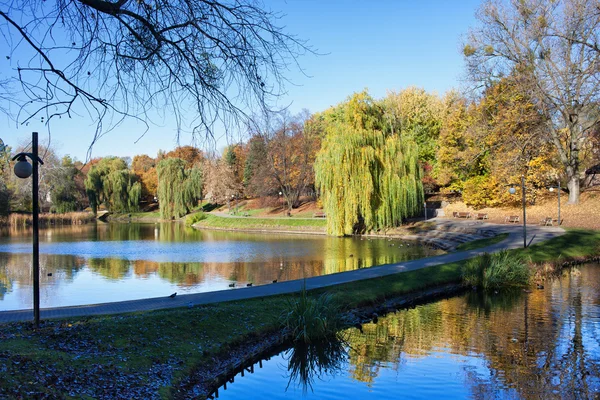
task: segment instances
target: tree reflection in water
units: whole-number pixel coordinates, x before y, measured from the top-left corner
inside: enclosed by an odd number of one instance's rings
[[[349,329],[349,365],[345,367],[354,379],[371,384],[375,382],[382,366],[400,371],[405,367],[404,359],[419,360],[435,369],[437,364],[431,358],[447,353],[483,359],[488,373],[475,370],[468,362],[463,368],[465,381],[474,396],[487,398],[501,396],[525,398],[588,398],[597,396],[600,391],[600,285],[600,265],[589,265],[566,271],[562,277],[546,284],[547,288],[529,293],[519,292],[484,295],[476,292],[398,312],[379,319],[378,324],[364,324],[363,333]]]
[[[347,344],[339,335],[331,338],[332,339],[309,344],[303,343],[297,343],[283,356],[288,362],[288,368],[289,380],[286,389],[293,385],[302,388],[303,393],[307,392],[309,388],[312,390],[315,379],[322,379],[326,376],[332,376],[341,371],[347,359]]]

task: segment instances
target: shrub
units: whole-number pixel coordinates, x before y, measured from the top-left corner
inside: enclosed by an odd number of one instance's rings
[[[487,253],[467,261],[462,270],[463,281],[466,285],[475,286],[484,290],[496,290],[504,288],[525,286],[529,284],[530,272],[528,265],[520,254],[504,250],[491,255]]]
[[[207,218],[204,212],[197,212],[186,216],[185,222],[186,226],[190,226],[198,222]]]
[[[282,324],[295,343],[313,343],[328,338],[333,338],[336,334],[343,326],[343,322],[340,311],[340,307],[335,301],[333,296],[329,293],[324,293],[317,297],[313,297],[308,295],[304,287],[299,298],[289,301],[286,308],[281,317]]]
[[[486,207],[493,207],[499,205],[499,201],[500,193],[498,185],[495,179],[488,176],[476,176],[465,181],[462,195],[464,203],[468,206],[478,209]]]

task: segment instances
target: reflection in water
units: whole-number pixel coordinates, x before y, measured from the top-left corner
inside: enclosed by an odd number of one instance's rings
[[[598,398],[600,392],[600,265],[587,265],[565,272],[563,276],[547,284],[545,289],[529,293],[519,292],[482,296],[472,293],[393,313],[379,319],[377,324],[363,324],[363,333],[353,328],[342,333],[347,341],[345,356],[327,370],[335,374],[313,374],[307,379],[312,390],[305,394],[305,398],[334,399],[364,398],[369,399],[424,398],[508,398],[545,399]],[[290,359],[289,350],[264,363],[263,370],[239,380],[220,393],[220,399],[280,399],[287,398],[286,360]],[[310,358],[293,361],[300,371],[302,366],[311,364]]]
[[[324,376],[332,376],[341,370],[342,365],[346,359],[347,353],[347,349],[345,344],[340,337],[336,337],[331,340],[307,344],[305,343],[297,343],[291,349],[287,351],[283,358],[288,358],[288,369],[289,377],[288,386],[295,385],[302,388],[303,393],[307,393],[308,389],[313,389],[313,382],[317,379],[323,380]]]
[[[251,282],[256,285],[299,279],[420,258],[441,253],[439,251],[395,241],[377,240],[362,240],[355,238],[336,238],[312,235],[288,235],[196,230],[177,223],[149,224],[106,224],[100,223],[41,229],[40,235],[40,255],[42,288],[41,307],[49,307],[157,297],[174,292],[186,293],[227,290],[232,282],[240,288]],[[31,307],[31,230],[4,230],[0,238],[0,310],[22,309]]]

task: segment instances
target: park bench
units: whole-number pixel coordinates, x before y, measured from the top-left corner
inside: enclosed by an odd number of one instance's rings
[[[486,213],[477,213],[475,216],[476,219],[480,220],[484,220],[489,219],[488,214]]]
[[[313,218],[326,218],[326,213],[322,212],[317,212],[313,213]]]
[[[472,216],[470,212],[453,212],[453,216],[456,218],[471,218]]]
[[[505,219],[505,223],[519,223],[520,219],[520,218],[517,214],[517,216],[512,215],[514,216],[506,216]]]
[[[550,217],[546,217],[541,220],[540,225],[547,226],[554,226],[554,222],[555,223],[559,226],[562,224],[563,220],[559,221],[558,220],[558,219]]]
[[[547,226],[553,226],[553,218],[551,217],[545,217],[547,218],[543,218],[540,222],[540,225]]]

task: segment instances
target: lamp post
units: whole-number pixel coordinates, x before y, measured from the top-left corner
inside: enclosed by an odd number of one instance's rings
[[[560,204],[560,199],[561,189],[560,182],[557,182],[557,186],[555,187],[549,187],[549,191],[552,192],[553,192],[555,188],[557,191],[558,208],[557,223],[560,227],[561,223]]]
[[[527,244],[526,223],[526,193],[525,182],[525,178],[522,174],[521,179],[522,200],[523,216],[523,238],[524,248],[527,248]],[[511,194],[515,194],[516,192],[515,185],[511,184],[509,189],[509,193]]]
[[[279,202],[283,210],[283,200],[282,196],[283,194],[280,190],[279,193]]]
[[[39,212],[38,163],[43,165],[43,161],[38,157],[38,132],[32,132],[32,153],[19,153],[14,156],[12,160],[17,162],[14,167],[14,172],[17,177],[25,179],[32,175],[32,203],[33,225],[33,248],[32,252],[33,264],[33,300],[34,322],[36,328],[39,328],[40,316],[39,276]],[[31,160],[32,164],[27,161],[27,157]]]

